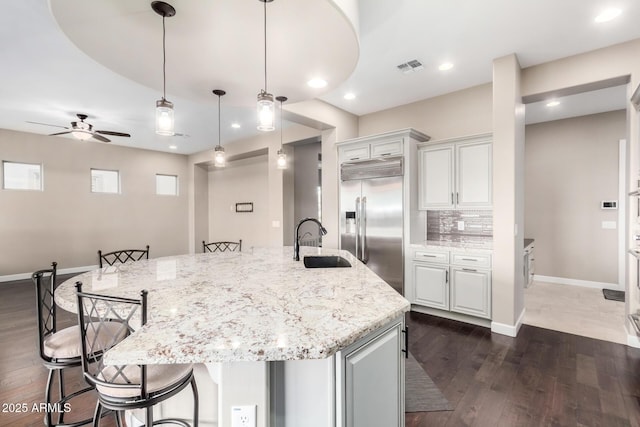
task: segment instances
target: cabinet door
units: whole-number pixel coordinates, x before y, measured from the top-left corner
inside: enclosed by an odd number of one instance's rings
[[[419,160],[419,209],[442,208],[452,208],[454,204],[453,165],[453,146],[450,145],[420,149]]]
[[[490,271],[458,267],[451,267],[451,311],[457,312],[479,317],[491,319],[491,275]]]
[[[456,202],[459,207],[491,207],[492,203],[492,155],[491,142],[486,142],[462,144],[457,145],[456,156]]]
[[[402,153],[402,142],[401,138],[396,140],[386,141],[371,143],[370,149],[371,157],[372,158],[401,155]]]
[[[449,310],[450,305],[449,300],[449,266],[441,266],[415,262],[413,275],[415,303],[421,305],[445,310]]]
[[[402,353],[402,324],[400,323],[361,347],[347,354],[344,361],[345,375],[345,427],[377,427],[404,426],[404,361]]]
[[[339,150],[339,154],[340,162],[350,161],[365,160],[370,158],[370,147],[368,143],[362,144],[357,144],[342,146]]]

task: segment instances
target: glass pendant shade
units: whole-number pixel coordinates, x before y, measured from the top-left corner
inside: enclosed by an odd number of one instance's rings
[[[258,124],[257,129],[261,131],[273,131],[275,128],[274,121],[275,117],[274,110],[274,100],[273,95],[268,93],[263,90],[258,96],[257,107],[258,120]]]
[[[163,99],[156,101],[156,134],[166,136],[172,136],[175,134],[174,125],[175,124],[174,117],[173,103],[163,98]]]
[[[225,167],[226,165],[226,160],[225,151],[223,147],[219,145],[215,147],[214,152],[214,165],[217,167]]]
[[[281,148],[277,153],[277,169],[286,169],[287,167],[287,156]]]

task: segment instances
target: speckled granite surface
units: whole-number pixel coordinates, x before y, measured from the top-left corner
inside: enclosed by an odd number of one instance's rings
[[[208,363],[213,362],[294,360],[326,358],[409,310],[409,302],[396,292],[375,274],[346,251],[301,247],[301,256],[321,254],[330,255],[340,254],[351,262],[352,268],[306,269],[302,262],[292,261],[292,247],[278,248],[249,248],[246,252],[197,254],[153,259],[84,273],[65,282],[56,290],[56,302],[64,309],[75,312],[76,304],[74,282],[83,281],[83,291],[136,298],[142,288],[149,291],[149,320],[147,324],[105,355],[105,362],[112,364]]]
[[[417,248],[422,248],[449,249],[459,251],[466,251],[486,253],[492,253],[493,243],[491,238],[470,236],[441,235],[438,239],[430,239],[423,242],[413,244],[410,246]]]

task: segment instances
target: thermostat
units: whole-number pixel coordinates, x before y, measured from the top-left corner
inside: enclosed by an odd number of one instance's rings
[[[614,201],[609,200],[611,201],[601,201],[601,209],[617,209],[617,201],[613,200]]]

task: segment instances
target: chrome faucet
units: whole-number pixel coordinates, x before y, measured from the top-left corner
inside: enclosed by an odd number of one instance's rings
[[[299,230],[302,224],[308,221],[315,222],[319,227],[321,235],[326,235],[327,231],[322,225],[318,219],[314,218],[304,218],[298,223],[295,229],[294,238],[294,254],[293,258],[296,262],[300,260],[299,254],[299,250],[300,246]]]

